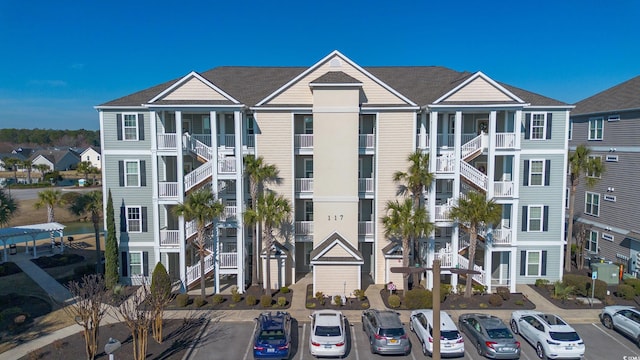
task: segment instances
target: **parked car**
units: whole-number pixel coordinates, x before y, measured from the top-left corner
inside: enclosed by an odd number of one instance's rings
[[[290,354],[291,342],[291,324],[292,320],[289,312],[276,311],[278,312],[262,312],[256,320],[256,328],[253,349],[254,359],[288,359]]]
[[[450,315],[441,310],[440,315],[440,352],[441,356],[464,356],[464,340]],[[423,310],[415,310],[411,312],[410,319],[410,330],[414,332],[422,344],[422,348],[423,354],[431,356],[433,353],[433,310],[429,309]]]
[[[459,328],[471,339],[469,339],[476,348],[479,355],[494,359],[519,359],[521,351],[519,343],[509,328],[500,318],[491,315],[476,313],[467,313],[459,316]]]
[[[371,352],[382,354],[409,354],[411,350],[411,343],[397,312],[386,310],[369,309],[364,311],[362,315],[362,328],[369,338]]]
[[[331,357],[343,357],[346,353],[346,346],[345,323],[344,317],[341,312],[333,310],[321,310],[313,312],[310,316],[311,320],[311,331],[309,341],[309,347],[311,355],[318,357],[328,356]]]
[[[519,334],[533,346],[535,347],[537,356],[542,359],[580,359],[584,356],[585,350],[585,344],[576,331],[561,318],[554,314],[548,314],[536,311],[513,311],[511,318],[511,329],[514,334]]]
[[[608,306],[603,308],[601,313],[600,318],[605,327],[609,329],[615,329],[632,338],[640,348],[640,310],[630,306]]]

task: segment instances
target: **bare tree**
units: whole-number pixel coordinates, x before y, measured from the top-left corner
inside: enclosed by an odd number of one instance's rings
[[[145,360],[148,341],[148,331],[153,321],[154,317],[153,311],[148,299],[150,291],[145,279],[143,279],[142,286],[131,296],[117,307],[115,315],[118,320],[124,322],[127,327],[130,331],[132,336],[133,352],[133,360]]]
[[[88,360],[93,360],[98,352],[98,335],[100,324],[106,313],[108,308],[104,303],[107,291],[104,280],[101,275],[97,274],[84,275],[81,280],[70,282],[68,286],[70,293],[74,296],[76,301],[71,305],[64,307],[64,311],[79,325],[83,327],[86,354]]]

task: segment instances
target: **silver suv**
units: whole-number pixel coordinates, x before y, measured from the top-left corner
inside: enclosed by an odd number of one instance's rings
[[[372,353],[389,354],[409,354],[411,350],[411,343],[397,312],[385,310],[385,311],[371,309],[363,311],[362,318],[362,326],[363,330],[368,336]]]

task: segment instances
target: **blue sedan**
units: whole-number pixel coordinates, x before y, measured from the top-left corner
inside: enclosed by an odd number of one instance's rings
[[[276,312],[264,312],[256,319],[257,323],[254,341],[253,351],[254,359],[288,359],[290,355],[291,341],[291,317],[289,313],[280,311]]]

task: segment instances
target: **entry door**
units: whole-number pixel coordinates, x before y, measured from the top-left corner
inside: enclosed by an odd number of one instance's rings
[[[180,268],[179,253],[167,253],[168,263],[168,270],[170,278],[173,281],[180,279]]]

